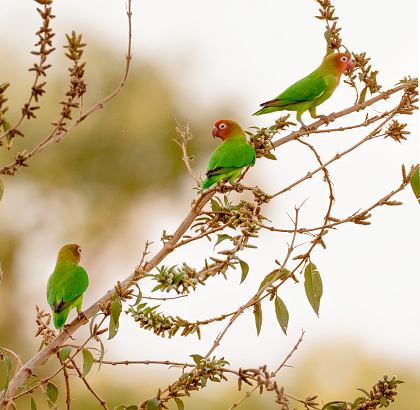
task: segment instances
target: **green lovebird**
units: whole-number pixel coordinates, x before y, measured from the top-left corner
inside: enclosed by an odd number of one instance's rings
[[[326,123],[328,123],[327,117],[323,115],[316,115],[316,107],[325,101],[331,96],[338,85],[343,72],[353,68],[353,64],[348,54],[342,53],[333,53],[326,56],[319,67],[310,74],[292,85],[274,99],[260,104],[263,108],[252,115],[259,115],[284,110],[297,112],[296,117],[304,129],[308,130],[308,128],[301,120],[301,115],[308,110],[312,118],[323,118]]]
[[[214,138],[219,137],[223,142],[213,153],[210,159],[207,167],[206,178],[201,186],[203,190],[208,188],[220,181],[228,181],[233,185],[235,180],[239,177],[243,168],[247,166],[254,166],[256,158],[255,152],[252,146],[248,144],[245,134],[241,127],[235,121],[229,120],[218,120],[212,130],[212,134]]]
[[[83,294],[86,290],[89,284],[88,276],[84,268],[79,266],[81,255],[81,249],[79,245],[73,244],[69,244],[62,247],[58,254],[56,265],[54,271],[49,278],[47,286],[47,300],[53,312],[53,322],[56,329],[62,328],[65,323],[71,309],[75,307],[80,314],[82,304]]]

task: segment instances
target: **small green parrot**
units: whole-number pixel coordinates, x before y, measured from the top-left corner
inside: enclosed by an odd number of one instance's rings
[[[328,125],[328,118],[324,115],[316,115],[316,107],[325,101],[331,96],[338,85],[343,72],[353,68],[353,64],[348,54],[342,53],[333,53],[326,56],[319,67],[310,74],[292,85],[274,99],[260,104],[263,108],[252,115],[259,115],[284,110],[297,112],[296,117],[304,129],[309,130],[308,126],[303,123],[301,119],[301,115],[308,110],[312,118],[323,118]]]
[[[231,120],[218,120],[212,130],[212,134],[214,138],[219,137],[223,142],[213,153],[210,159],[207,167],[206,178],[202,185],[202,189],[204,190],[221,181],[228,181],[233,185],[235,180],[239,177],[243,168],[247,166],[254,166],[256,158],[255,152],[252,146],[248,144],[245,134],[239,124]]]
[[[69,244],[62,247],[58,254],[56,265],[54,271],[49,278],[47,286],[47,300],[53,312],[53,322],[56,329],[62,328],[65,323],[71,309],[75,307],[80,314],[82,304],[83,294],[86,290],[89,284],[88,276],[84,268],[79,266],[81,255],[81,249],[79,245],[73,244]]]

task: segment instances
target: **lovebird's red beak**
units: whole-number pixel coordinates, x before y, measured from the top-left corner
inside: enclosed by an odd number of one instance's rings
[[[353,68],[353,64],[352,60],[349,60],[347,63],[346,71],[347,69],[347,71],[351,71]]]
[[[219,137],[218,132],[219,131],[217,127],[214,126],[212,130],[212,135],[214,138]]]

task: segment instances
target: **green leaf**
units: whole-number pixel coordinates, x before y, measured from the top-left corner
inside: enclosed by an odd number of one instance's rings
[[[0,347],[0,351],[5,362],[6,366],[6,375],[5,386],[3,392],[4,396],[5,395],[8,389],[9,385],[12,367],[11,359],[8,357],[3,348]]]
[[[382,396],[380,400],[380,404],[379,408],[384,407],[386,407],[388,405],[388,401],[386,397],[384,396]]]
[[[227,239],[231,240],[233,239],[230,235],[226,234],[218,234],[218,239],[215,245],[214,244],[214,248],[220,243],[223,241]]]
[[[1,201],[4,191],[4,186],[2,181],[0,179],[0,199]]]
[[[178,410],[184,410],[184,404],[182,400],[176,397],[174,398],[176,405],[177,403]]]
[[[83,364],[82,377],[85,377],[90,371],[93,364],[93,356],[91,352],[87,349],[82,349],[83,359]]]
[[[370,398],[370,395],[365,389],[359,388],[356,389],[362,392],[368,397]]]
[[[330,29],[324,32],[324,36],[327,42],[329,42],[330,38],[331,40],[332,34],[332,30]]]
[[[359,101],[359,103],[363,103],[365,100],[366,99],[367,87],[366,87],[361,91],[360,95],[358,103]]]
[[[47,396],[52,403],[55,403],[58,397],[58,390],[56,386],[49,382],[48,384],[47,382],[46,390]],[[51,408],[52,406],[50,402],[48,402],[49,407]]]
[[[152,289],[152,292],[154,292],[166,286],[164,285],[166,284],[160,284],[158,285]]]
[[[318,316],[320,305],[320,300],[322,296],[323,291],[322,282],[320,275],[316,267],[313,263],[309,263],[305,270],[304,275],[305,281],[304,283],[306,295],[309,302],[317,315]]]
[[[419,171],[420,167],[418,167],[414,174],[412,176],[410,180],[410,183],[413,191],[420,205],[420,184]]]
[[[342,401],[333,401],[328,403],[323,406],[322,410],[346,410],[347,408],[347,404],[349,404],[349,403]]]
[[[277,160],[276,156],[270,152],[267,152],[263,154],[264,157],[270,160]]]
[[[203,360],[203,356],[196,354],[191,355],[189,356],[192,357],[194,361],[197,365]]]
[[[159,409],[159,405],[161,404],[160,400],[155,399],[157,398],[153,398],[148,400],[146,410],[155,410]]]
[[[202,377],[200,377],[201,383],[201,388],[204,388],[206,386],[207,380],[206,378]]]
[[[60,349],[59,355],[61,360],[64,361],[68,358],[72,350],[72,348],[71,346],[67,346]]]
[[[222,208],[221,207],[216,200],[212,199],[211,198],[212,210],[212,211],[217,212],[217,211],[221,211]]]
[[[30,396],[31,398],[31,410],[37,410],[36,402],[35,401],[32,395]]]
[[[259,290],[269,282],[278,274],[279,270],[278,269],[274,271],[271,274],[264,278],[259,287]],[[281,272],[281,273],[278,279],[281,279],[290,272],[290,271],[284,268]]]
[[[6,121],[4,121],[3,124],[3,128],[4,132],[7,132],[10,128],[10,123]]]
[[[289,319],[289,314],[287,309],[283,301],[277,296],[275,299],[275,310],[277,319],[281,327],[281,328],[285,335],[287,334],[287,330]]]
[[[215,365],[226,364],[230,366],[230,363],[228,361],[224,360],[220,360],[215,363],[217,364]]]
[[[358,74],[360,75],[358,77],[360,82],[361,81],[364,79],[365,75],[366,74],[362,72]]]
[[[351,409],[356,409],[357,405],[362,401],[363,401],[363,397],[358,397],[358,399],[357,397],[353,403],[352,402]]]
[[[262,327],[262,323],[263,319],[262,310],[260,302],[257,303],[259,304],[255,304],[254,316],[255,318],[255,323],[257,331],[257,336],[259,335]]]
[[[120,314],[122,310],[122,306],[120,297],[116,294],[115,294],[113,298],[113,299],[110,310],[111,310],[111,316],[115,324],[118,324]]]
[[[142,293],[140,288],[138,284],[137,283],[133,284],[138,288],[138,295],[135,302],[133,306],[135,306],[139,304],[142,298]]]
[[[104,356],[105,351],[104,346],[101,340],[99,338],[99,340],[101,347],[101,351],[99,361],[98,372],[99,372]]]
[[[90,331],[90,335],[93,335],[93,329],[94,321],[98,315],[99,317],[99,315],[103,313],[101,312],[96,314],[91,318],[89,326]]]
[[[249,265],[244,261],[239,258],[239,257],[236,256],[231,259],[235,259],[238,260],[242,271],[241,279],[240,284],[245,280],[249,272]]]
[[[108,340],[110,340],[114,338],[118,332],[119,328],[119,323],[115,324],[111,315],[110,319],[109,328],[109,333]]]

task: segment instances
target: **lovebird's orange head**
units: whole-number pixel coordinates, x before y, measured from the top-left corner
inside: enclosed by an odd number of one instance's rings
[[[337,68],[340,75],[346,70],[350,71],[353,67],[353,63],[349,55],[345,53],[333,53],[325,57],[324,61],[329,62],[326,60],[331,60],[333,63]]]
[[[64,246],[60,249],[60,250],[58,254],[57,262],[62,261],[79,264],[81,257],[81,248],[79,245],[75,244],[69,244]]]
[[[212,134],[214,138],[218,137],[225,141],[230,138],[240,136],[245,136],[244,132],[238,123],[232,120],[218,120],[215,124],[212,130]]]

